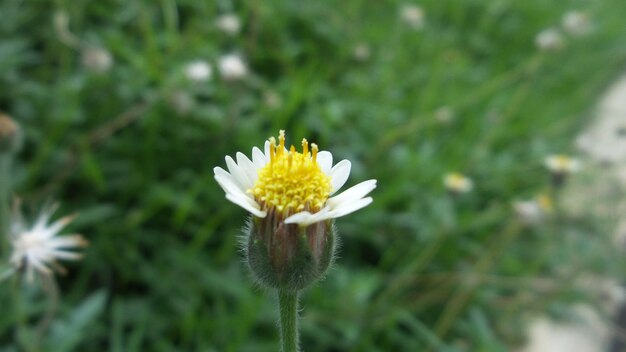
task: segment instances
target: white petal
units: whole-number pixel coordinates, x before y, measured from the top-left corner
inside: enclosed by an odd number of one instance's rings
[[[50,250],[48,253],[52,259],[77,260],[80,259],[84,256],[82,254],[68,251],[64,250]]]
[[[71,221],[71,217],[64,217],[49,225],[49,226],[42,229],[38,232],[41,236],[43,238],[49,238],[54,236],[58,233]]]
[[[330,174],[331,178],[332,188],[331,195],[337,191],[344,185],[348,178],[351,170],[351,165],[350,161],[344,159],[334,166],[331,170]]]
[[[238,184],[233,175],[232,175],[228,172],[220,167],[214,167],[214,175],[217,176],[223,177],[230,180],[235,186],[237,188],[243,192],[245,193],[247,191],[242,186]]]
[[[35,256],[30,255],[26,257],[27,265],[28,265],[41,272],[47,274],[52,274],[52,272],[40,259]]]
[[[245,173],[252,183],[253,184],[255,183],[258,177],[258,175],[256,167],[250,160],[247,156],[240,152],[236,153],[237,163],[239,166]]]
[[[42,230],[46,227],[49,220],[52,214],[57,210],[58,206],[58,204],[54,204],[46,209],[43,209],[37,219],[34,225],[32,230],[35,231],[40,231]]]
[[[256,209],[260,209],[260,207],[258,203],[250,196],[246,195],[242,195],[240,194],[238,195],[234,194],[230,194],[231,197],[235,199],[237,199],[241,202],[245,202],[246,203],[252,207]]]
[[[343,204],[339,207],[334,209],[329,214],[331,218],[336,218],[344,216],[360,209],[370,204],[374,200],[370,197],[367,197],[354,202],[346,203]]]
[[[321,169],[326,175],[330,175],[330,170],[331,172],[333,158],[331,153],[327,151],[321,151],[317,153],[317,162]]]
[[[239,197],[231,195],[232,194],[226,194],[226,198],[232,202],[238,205],[254,215],[258,217],[263,218],[266,216],[266,212],[261,210],[257,209],[244,200],[244,198]]]
[[[228,194],[232,194],[237,196],[248,197],[248,195],[243,191],[241,189],[238,185],[236,185],[232,177],[227,177],[219,175],[217,175],[213,177],[215,178],[215,179],[225,192],[228,196]]]
[[[236,163],[230,156],[226,156],[225,158],[229,172],[234,178],[242,187],[245,190],[250,189],[253,183],[247,176],[245,173]]]
[[[82,246],[86,242],[78,235],[70,236],[65,236],[57,237],[47,240],[45,244],[48,248],[53,248],[57,249],[62,248],[69,248]]]
[[[257,169],[261,169],[262,168],[267,164],[268,160],[268,159],[259,148],[255,147],[254,147],[252,151],[252,160]]]
[[[327,203],[331,208],[335,209],[339,207],[344,203],[350,203],[353,201],[360,199],[376,188],[377,181],[372,179],[360,183],[348,189],[336,196],[328,199]]]
[[[325,218],[325,216],[329,213],[329,209],[330,208],[326,207],[316,213],[312,214],[307,211],[300,212],[290,216],[283,221],[287,224],[297,223],[301,226],[307,226],[314,223],[318,222]]]
[[[269,161],[270,153],[270,144],[269,140],[267,140],[264,145],[264,152],[266,159],[268,159]]]

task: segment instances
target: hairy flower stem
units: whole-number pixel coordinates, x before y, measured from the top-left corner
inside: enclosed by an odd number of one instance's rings
[[[10,194],[11,190],[10,167],[10,163],[11,155],[0,153],[0,255],[4,254],[7,246],[6,242],[8,238],[9,224]]]
[[[280,318],[280,328],[281,348],[281,352],[299,352],[298,321],[298,291],[279,289],[278,291]]]

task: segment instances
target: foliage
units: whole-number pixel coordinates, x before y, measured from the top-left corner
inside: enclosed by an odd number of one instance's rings
[[[502,0],[421,1],[427,23],[418,31],[400,22],[398,14],[404,3],[393,1],[220,1],[170,0],[148,1],[7,1],[0,2],[0,108],[21,123],[26,139],[12,176],[17,194],[34,209],[49,198],[61,200],[63,213],[80,212],[72,227],[92,242],[83,261],[70,266],[69,275],[58,277],[62,301],[45,341],[46,350],[113,351],[273,351],[277,349],[275,298],[253,286],[242,263],[237,238],[245,220],[245,212],[227,201],[213,178],[213,166],[224,166],[223,156],[249,150],[284,128],[293,142],[305,137],[354,164],[348,186],[369,178],[379,179],[372,207],[338,221],[342,242],[340,257],[325,281],[303,294],[302,344],[306,351],[501,351],[522,342],[525,320],[534,313],[561,313],[566,305],[582,297],[572,277],[583,272],[618,276],[621,264],[599,219],[573,218],[563,211],[540,227],[528,228],[515,219],[509,203],[548,189],[548,178],[541,161],[550,152],[571,152],[573,136],[583,125],[601,91],[621,69],[626,57],[623,19],[626,3],[620,0],[588,1]],[[595,25],[591,34],[580,38],[568,37],[566,48],[544,53],[535,48],[535,35],[544,28],[559,25],[563,12],[572,9],[586,10]],[[243,81],[225,81],[216,73],[209,82],[192,82],[184,76],[184,65],[199,58],[215,64],[223,53],[241,53],[251,70]],[[0,317],[0,349],[21,350],[19,319],[31,326],[45,310],[45,295],[30,293],[26,313],[4,302]],[[93,72],[80,63],[85,45],[107,49],[115,60],[108,73]],[[442,187],[442,175],[456,170],[471,176],[477,186],[471,193],[453,198]],[[244,30],[233,38],[214,27],[217,15],[233,11],[240,16]],[[82,42],[78,46],[67,43],[59,29],[59,13],[67,13],[70,31]],[[0,302],[13,301],[12,292],[34,290],[6,281],[0,289]],[[367,44],[372,56],[361,62],[352,54],[359,44]],[[451,108],[455,116],[448,124],[437,118],[440,107]]]

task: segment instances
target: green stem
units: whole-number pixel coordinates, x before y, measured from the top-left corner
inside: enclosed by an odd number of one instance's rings
[[[282,352],[295,352],[299,351],[298,330],[298,292],[289,290],[279,289],[278,291],[280,318],[280,333]]]
[[[7,248],[6,241],[8,240],[9,222],[9,213],[10,205],[9,207],[11,189],[10,168],[10,160],[11,156],[0,153],[0,255],[4,254]]]

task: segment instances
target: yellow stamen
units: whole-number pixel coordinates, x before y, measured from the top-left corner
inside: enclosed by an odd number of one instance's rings
[[[312,161],[315,163],[317,163],[317,158],[318,148],[317,144],[313,143],[311,144],[312,152]]]
[[[319,211],[324,205],[330,194],[331,188],[330,177],[323,173],[316,160],[318,148],[315,144],[311,144],[312,156],[309,155],[308,142],[303,138],[302,145],[302,153],[297,152],[292,145],[288,152],[284,152],[285,139],[284,130],[279,132],[279,146],[275,145],[275,139],[270,138],[270,162],[264,167],[258,171],[258,178],[253,187],[248,190],[265,209],[273,208],[277,211],[286,215],[305,210],[313,212]]]
[[[308,155],[308,142],[305,137],[304,139],[303,137],[302,144],[303,152],[302,152],[304,156]]]
[[[284,130],[280,130],[279,133],[279,146],[278,155],[282,155],[284,153],[285,145],[285,132]]]

